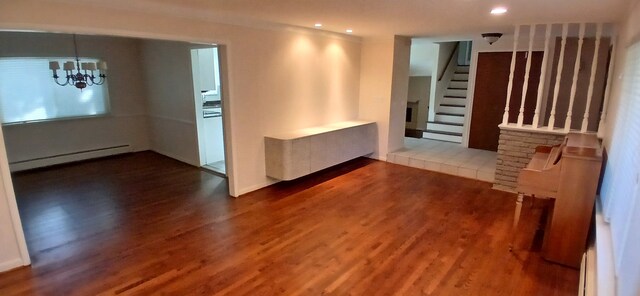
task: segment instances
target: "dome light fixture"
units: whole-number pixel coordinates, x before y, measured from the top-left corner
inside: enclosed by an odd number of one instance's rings
[[[501,38],[503,34],[501,33],[483,33],[481,34],[483,38],[484,39],[491,45],[497,41]]]

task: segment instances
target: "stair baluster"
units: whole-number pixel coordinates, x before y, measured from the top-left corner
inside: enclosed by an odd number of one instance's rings
[[[567,132],[570,130],[572,121],[572,111],[577,89],[578,76],[579,72],[582,49],[584,41],[585,29],[585,23],[581,23],[580,26],[579,36],[578,43],[578,48],[576,56],[576,60],[574,64],[573,79],[571,90],[569,105],[567,113],[565,122],[564,131]]]
[[[540,111],[542,98],[543,98],[546,75],[549,53],[549,43],[552,28],[553,24],[547,24],[546,27],[545,38],[545,42],[542,62],[541,73],[538,86],[537,95],[536,105],[533,118],[532,127],[537,129],[540,125],[539,120],[540,122]]]
[[[518,118],[517,119],[517,124],[519,128],[523,126],[524,115],[523,115],[525,107],[526,96],[528,89],[530,74],[531,65],[532,57],[532,52],[535,33],[535,25],[529,25],[530,28],[529,33],[529,43],[525,73],[523,85],[521,101]]]
[[[567,34],[568,36],[568,23],[563,24],[561,47],[558,65],[557,67],[553,101],[549,119],[548,130],[553,130],[555,126],[555,119],[557,102],[559,94],[561,77],[563,68],[565,53]]]
[[[590,78],[587,96],[587,101],[584,114],[581,128],[581,132],[583,133],[587,132],[588,127],[589,113],[591,104],[593,97],[593,92],[595,81],[595,76],[597,68],[599,53],[602,31],[602,23],[598,23],[597,25],[594,54],[592,61]]]
[[[510,68],[509,82],[507,89],[507,95],[504,113],[502,123],[504,125],[508,124],[509,114],[509,108],[511,96],[513,85],[514,75],[516,60],[518,42],[520,29],[520,24],[515,27],[514,39],[514,43],[511,63]]]
[[[604,130],[607,114],[608,104],[613,75],[612,74],[614,70],[614,64],[616,53],[616,40],[617,42],[616,34],[613,35],[611,42],[611,52],[610,61],[608,72],[609,73],[606,84],[604,97],[603,108],[600,118],[598,129],[598,137],[601,138],[604,136]]]

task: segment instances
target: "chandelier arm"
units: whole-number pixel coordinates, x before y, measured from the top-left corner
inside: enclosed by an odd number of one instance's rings
[[[94,81],[94,76],[92,75],[85,74],[84,77],[85,77],[85,81],[88,87],[89,86],[93,86],[95,84]],[[86,74],[86,71],[85,72]]]
[[[74,74],[73,65],[67,68],[67,63],[74,63],[73,61],[65,62],[66,81],[62,82],[58,81],[60,77],[56,74],[56,70],[60,68],[58,62],[50,62],[50,67],[53,71],[53,78],[55,83],[60,86],[73,85],[81,90],[87,86],[100,85],[104,84],[106,81],[106,74],[100,73],[105,70],[106,70],[106,62],[100,62],[98,66],[100,72],[97,76],[93,73],[96,68],[97,63],[85,63],[81,66],[79,55],[78,53],[77,38],[76,34],[73,34],[73,41],[75,57],[75,72]],[[89,69],[91,69],[91,74],[89,74]]]
[[[97,85],[102,85],[104,84],[106,80],[106,76],[105,76],[101,74],[98,78],[100,79],[96,82],[94,83]]]
[[[69,77],[66,77],[66,81],[64,83],[60,83],[58,80],[59,77],[57,75],[53,77],[56,84],[60,85],[61,86],[65,86],[69,84],[70,82],[70,81]]]

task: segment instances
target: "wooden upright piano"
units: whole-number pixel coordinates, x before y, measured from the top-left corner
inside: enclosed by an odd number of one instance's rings
[[[542,250],[542,256],[547,260],[576,268],[580,266],[582,256],[586,248],[587,238],[591,222],[595,199],[602,163],[602,151],[600,143],[596,135],[587,134],[569,133],[561,145],[550,147],[542,146],[537,148],[532,160],[520,173],[517,184],[518,199],[516,203],[516,211],[514,219],[514,237],[516,231],[524,195],[553,199],[550,208],[551,212],[546,226]]]

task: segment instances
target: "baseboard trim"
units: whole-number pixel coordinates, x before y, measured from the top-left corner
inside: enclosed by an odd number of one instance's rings
[[[610,225],[605,221],[600,201],[600,197],[598,197],[596,203],[595,226],[595,246],[594,250],[595,264],[595,271],[591,271],[595,274],[595,279],[596,295],[615,295],[616,291],[616,280],[614,264],[613,249]]]
[[[201,166],[196,162],[194,162],[183,157],[178,156],[172,153],[169,153],[163,150],[152,148],[149,150],[152,151],[162,155],[179,161],[185,163],[199,168]]]
[[[26,266],[21,258],[16,258],[11,260],[0,263],[0,272],[3,272],[11,270],[19,267]]]
[[[133,152],[132,147],[128,144],[127,144],[91,149],[41,157],[31,159],[27,160],[15,161],[9,163],[10,171],[14,172],[50,166],[59,164],[68,163],[85,160]]]
[[[239,190],[234,197],[239,197],[242,195],[261,189],[277,183],[280,181],[268,181],[261,184],[254,185],[250,186],[248,186]]]

